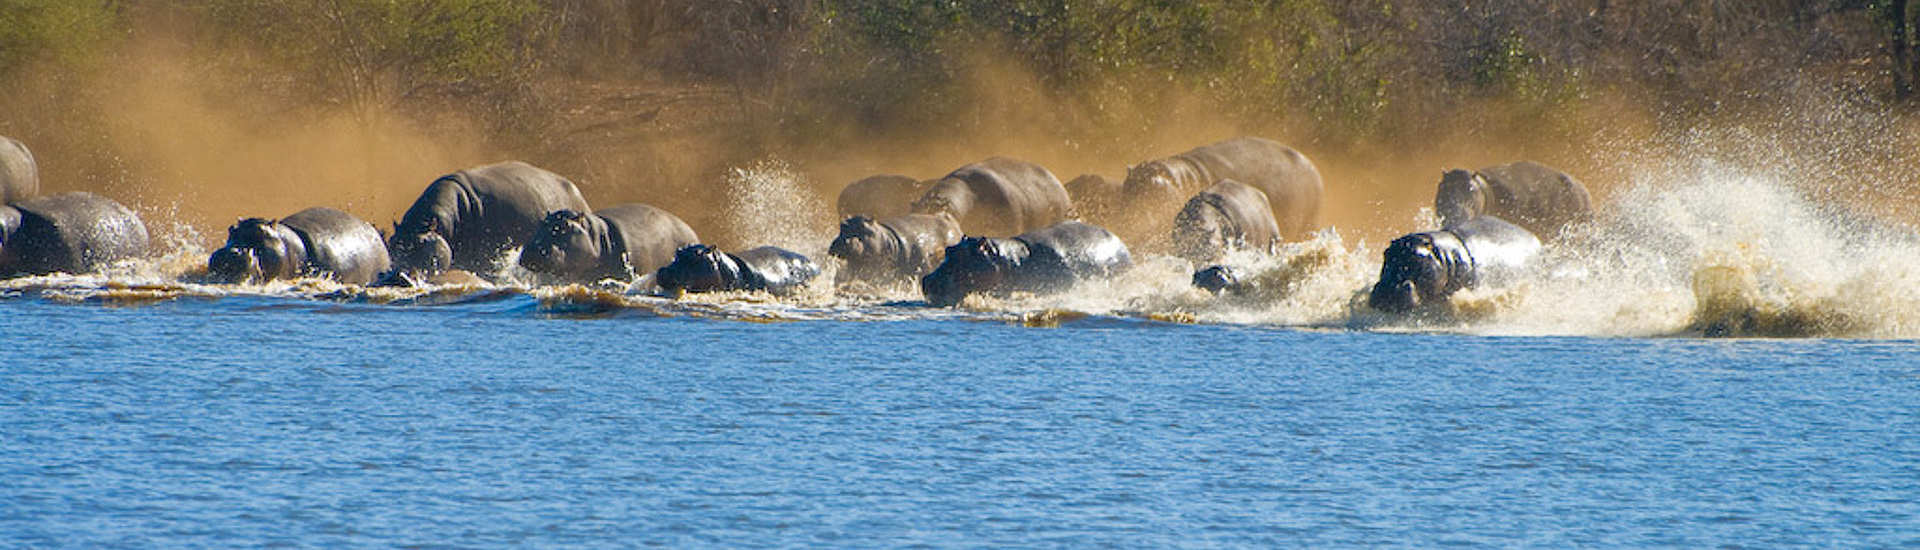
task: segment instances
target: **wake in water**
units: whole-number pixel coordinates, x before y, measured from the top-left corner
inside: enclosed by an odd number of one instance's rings
[[[525,294],[541,301],[541,313],[555,316],[688,315],[745,320],[803,320],[976,319],[1050,326],[1094,316],[1313,328],[1530,335],[1920,338],[1920,239],[1911,228],[1888,225],[1809,200],[1785,180],[1708,163],[1641,178],[1599,210],[1596,220],[1569,228],[1550,245],[1536,273],[1513,286],[1461,291],[1443,313],[1409,317],[1384,315],[1366,307],[1364,293],[1380,273],[1380,251],[1364,242],[1349,243],[1331,227],[1270,254],[1241,252],[1226,260],[1247,274],[1250,290],[1216,296],[1189,284],[1195,265],[1174,257],[1135,251],[1135,268],[1111,280],[1084,282],[1068,293],[1040,296],[970,297],[956,309],[926,308],[914,286],[835,288],[835,262],[823,253],[835,227],[827,205],[785,164],[767,161],[730,173],[729,229],[745,246],[778,245],[818,258],[827,272],[799,291],[777,297],[751,291],[665,297],[655,294],[646,277],[631,285],[609,281],[598,285],[533,286],[511,251],[500,259],[491,280],[410,288],[369,288],[312,278],[237,286],[204,284],[206,254],[199,232],[178,223],[157,233],[167,252],[160,257],[117,264],[98,274],[30,277],[0,282],[0,296],[129,305],[176,299],[266,296],[372,304],[413,305],[463,304]],[[1408,228],[1435,226],[1428,211]]]

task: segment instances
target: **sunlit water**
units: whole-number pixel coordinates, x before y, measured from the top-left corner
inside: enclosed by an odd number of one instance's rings
[[[1441,545],[1896,545],[1920,543],[1920,369],[1913,341],[1622,339],[1391,334],[1175,324],[1108,316],[1071,317],[1048,329],[997,318],[756,323],[626,309],[607,316],[555,311],[529,295],[484,295],[433,305],[389,305],[261,297],[195,298],[119,307],[22,297],[0,302],[0,325],[14,344],[0,353],[0,546],[259,546],[886,545]]]
[[[1061,295],[971,299],[957,310],[924,308],[910,287],[835,290],[831,273],[789,297],[737,292],[667,299],[638,284],[531,287],[508,255],[490,275],[507,283],[376,290],[309,279],[238,287],[195,283],[207,253],[189,227],[161,228],[163,255],[90,274],[0,280],[0,547],[311,546],[1090,546],[1783,545],[1920,545],[1920,344],[1920,241],[1911,230],[1833,211],[1766,177],[1707,165],[1622,192],[1593,223],[1562,234],[1538,274],[1515,286],[1462,293],[1451,310],[1404,319],[1367,311],[1356,298],[1379,271],[1377,243],[1349,242],[1335,228],[1269,256],[1236,256],[1260,289],[1224,298],[1188,288],[1188,263],[1142,250],[1132,272]],[[832,227],[786,168],[769,163],[732,174],[734,216],[772,221],[735,227],[735,235],[818,255]],[[1710,340],[1701,335],[1794,338]]]

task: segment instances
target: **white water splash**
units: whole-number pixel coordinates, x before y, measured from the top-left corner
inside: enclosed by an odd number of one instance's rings
[[[764,160],[745,167],[732,169],[727,176],[729,202],[726,206],[728,230],[743,248],[771,245],[801,253],[815,259],[824,258],[837,226],[827,203],[807,186],[805,180],[786,163],[778,160]]]

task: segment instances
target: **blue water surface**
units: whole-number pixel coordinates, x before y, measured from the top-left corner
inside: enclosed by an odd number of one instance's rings
[[[268,298],[187,299],[126,308],[12,297],[0,306],[0,547],[399,546],[403,547],[592,546],[1131,546],[1883,546],[1920,545],[1920,346],[1903,341],[1504,338],[1183,325],[1095,316],[1048,329],[966,320],[759,323],[631,314],[583,318],[547,315],[533,297],[438,306],[385,306]]]

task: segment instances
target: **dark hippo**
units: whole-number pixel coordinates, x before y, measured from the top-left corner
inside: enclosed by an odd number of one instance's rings
[[[1194,286],[1215,294],[1228,293],[1243,293],[1252,287],[1245,281],[1242,270],[1226,265],[1212,265],[1196,271],[1191,278]]]
[[[1130,252],[1122,241],[1106,229],[1074,221],[1069,221],[1009,238],[967,237],[947,249],[942,264],[921,280],[921,288],[929,304],[938,307],[954,306],[971,293],[980,292],[1003,295],[1013,292],[1045,293],[1063,291],[1082,279],[1110,277],[1131,267]]]
[[[552,213],[559,210],[592,211],[573,183],[558,175],[516,160],[456,172],[436,179],[406,212],[388,241],[394,270],[383,278],[383,283],[396,283],[453,269],[487,274],[504,251],[520,245]]]
[[[0,136],[0,204],[8,204],[24,200],[39,195],[39,186],[37,164],[31,152],[23,143],[8,137]]]
[[[1373,309],[1393,313],[1403,313],[1428,305],[1444,303],[1451,294],[1462,289],[1489,284],[1499,284],[1516,277],[1529,268],[1541,249],[1541,243],[1535,235],[1523,228],[1493,216],[1482,216],[1441,230],[1415,233],[1395,239],[1385,251],[1380,278],[1370,293],[1368,303]]]
[[[856,280],[885,284],[904,279],[915,280],[929,272],[939,263],[947,247],[960,241],[963,235],[957,222],[949,215],[943,214],[910,214],[876,221],[864,216],[851,217],[841,222],[839,234],[829,246],[828,255],[843,259],[846,264],[837,277],[840,283]]]
[[[145,255],[149,242],[148,230],[133,212],[116,201],[92,193],[70,192],[13,203],[0,208],[0,277],[44,274],[57,272],[76,273],[92,272],[113,262]]]
[[[1273,141],[1255,137],[1243,137],[1201,147],[1179,154],[1130,167],[1122,191],[1146,219],[1165,219],[1161,213],[1170,211],[1180,198],[1190,196],[1221,180],[1234,180],[1261,190],[1267,197],[1272,213],[1285,238],[1300,238],[1316,227],[1324,193],[1322,179],[1314,164],[1298,151]]]
[[[626,204],[585,214],[570,209],[551,213],[528,239],[519,258],[520,265],[528,270],[568,282],[590,282],[608,279],[630,281],[637,275],[650,274],[671,262],[676,250],[699,242],[695,233],[683,220],[664,210],[646,204]]]
[[[956,219],[966,233],[995,236],[1012,235],[1048,226],[1075,216],[1071,202],[1064,187],[1052,173],[1037,164],[1003,157],[996,157],[962,167],[938,181],[913,204],[913,213],[929,214],[948,213]]]
[[[1481,169],[1477,172],[1451,170],[1444,173],[1436,193],[1435,209],[1444,228],[1481,216],[1496,216],[1550,239],[1558,235],[1564,226],[1588,218],[1592,212],[1590,193],[1582,184],[1564,172],[1529,160]]]
[[[1281,240],[1279,228],[1263,191],[1227,178],[1213,184],[1192,197],[1175,217],[1172,233],[1175,254],[1199,264],[1218,259],[1229,251],[1239,249],[1270,250]]]
[[[876,175],[853,182],[842,189],[837,199],[837,210],[841,219],[862,215],[877,219],[894,217],[908,213],[914,200],[920,197],[933,184],[902,175]]]
[[[656,282],[667,292],[707,292],[732,290],[763,291],[782,293],[805,284],[820,272],[818,265],[806,256],[773,246],[763,246],[734,255],[703,244],[694,244],[675,251],[672,263],[656,271]]]
[[[391,268],[388,252],[378,231],[370,224],[342,211],[325,207],[313,207],[279,220],[248,217],[229,227],[227,242],[208,259],[209,274],[216,280],[233,283],[312,276],[326,276],[347,284],[368,284]]]

